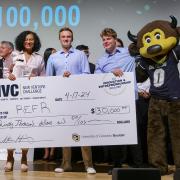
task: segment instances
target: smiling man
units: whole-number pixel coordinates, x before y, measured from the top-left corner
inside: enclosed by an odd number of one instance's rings
[[[72,46],[73,38],[73,33],[71,29],[67,27],[63,27],[59,32],[59,38],[61,46],[62,46],[62,50],[56,52],[56,53],[52,54],[48,60],[46,72],[47,77],[48,76],[53,76],[54,74],[65,77],[69,77],[70,75],[77,74],[89,74],[90,72],[89,67],[88,60],[84,52],[81,51],[73,48]],[[63,160],[60,168],[55,168],[55,172],[61,173],[65,171],[70,171],[72,170],[71,163],[71,148],[69,147],[63,147]],[[95,174],[96,172],[94,168],[93,169],[91,148],[89,147],[81,147],[82,155],[86,170],[88,174]]]
[[[100,35],[102,39],[103,46],[105,50],[105,54],[99,59],[97,60],[96,65],[96,73],[108,73],[112,72],[114,75],[118,76],[122,76],[123,74],[123,72],[134,72],[135,64],[134,58],[130,56],[127,48],[121,47],[117,47],[116,41],[117,39],[117,34],[113,29],[109,28],[105,28],[101,33]]]
[[[95,73],[112,73],[116,76],[122,76],[124,71],[125,72],[133,72],[135,75],[135,62],[134,58],[130,56],[128,49],[123,47],[117,47],[117,34],[113,29],[109,28],[105,28],[101,33],[100,35],[102,39],[103,46],[105,50],[105,54],[99,59],[97,60]],[[117,167],[121,167],[124,162],[126,158],[126,147],[124,146],[110,146],[110,154],[113,161],[113,168]],[[140,144],[132,146],[131,147],[131,151],[132,153],[134,166],[138,167],[142,166],[142,154]],[[137,86],[135,81],[135,85],[136,97],[137,99]],[[108,172],[109,176],[110,175],[112,174],[112,170],[111,168]]]
[[[67,27],[63,27],[65,28],[60,29],[59,34],[59,38],[62,49],[53,54],[49,57],[46,71],[46,75],[51,76],[53,76],[54,72],[57,75],[63,75],[64,77],[68,77],[72,74],[88,74],[90,73],[89,68],[89,66],[87,58],[84,52],[78,50],[72,47],[73,37],[73,33],[71,29]]]

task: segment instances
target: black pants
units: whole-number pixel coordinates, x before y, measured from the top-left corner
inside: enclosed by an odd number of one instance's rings
[[[110,146],[110,152],[113,163],[114,166],[116,167],[121,166],[128,158],[128,160],[131,159],[129,163],[133,165],[134,166],[138,167],[142,166],[143,162],[143,155],[141,145],[141,141],[144,141],[144,140],[141,140],[142,135],[141,134],[142,129],[145,130],[144,134],[146,134],[147,130],[147,120],[146,122],[141,118],[140,113],[138,101],[136,101],[136,105],[137,125],[137,134],[138,144],[136,145],[128,145],[114,146]],[[147,136],[147,134],[146,137],[142,137],[146,139]],[[144,143],[147,144],[147,141]],[[143,124],[145,123],[146,125]],[[147,153],[147,150],[146,151]]]
[[[142,153],[143,157],[143,161],[144,163],[148,163],[148,159],[147,146],[147,130],[148,116],[149,100],[150,99],[146,99],[142,97],[138,97],[140,98],[136,101],[137,117],[137,124],[139,136],[139,142],[141,145]]]

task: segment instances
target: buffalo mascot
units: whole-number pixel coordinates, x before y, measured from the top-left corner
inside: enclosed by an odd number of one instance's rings
[[[147,140],[148,144],[148,157],[150,165],[151,165],[160,169],[162,175],[168,174],[168,170],[166,137],[167,127],[165,124],[165,119],[168,120],[168,127],[171,141],[172,145],[172,149],[174,161],[176,168],[180,168],[180,78],[179,74],[178,65],[180,58],[180,46],[178,45],[179,41],[180,33],[180,29],[177,25],[177,20],[174,16],[170,16],[171,21],[157,20],[147,24],[139,31],[137,35],[133,35],[129,30],[128,36],[132,43],[129,47],[130,54],[136,57],[137,62],[136,69],[137,82],[142,82],[149,78],[150,80],[150,91],[151,97],[149,106],[148,117],[148,130],[147,128],[148,136]]]

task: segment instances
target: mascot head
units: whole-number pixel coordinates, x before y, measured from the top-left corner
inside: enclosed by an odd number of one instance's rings
[[[146,25],[139,31],[137,35],[132,35],[129,30],[128,33],[128,38],[133,42],[129,47],[130,54],[139,54],[143,57],[146,58],[151,59],[156,63],[160,64],[164,62],[168,53],[172,49],[178,44],[180,35],[180,29],[177,25],[177,21],[175,17],[174,16],[170,16],[171,20],[171,22],[167,21],[159,20],[151,22]]]

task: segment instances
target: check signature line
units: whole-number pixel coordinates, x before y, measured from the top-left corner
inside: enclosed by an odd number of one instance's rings
[[[31,141],[29,140],[25,141],[27,140],[23,140],[20,142],[13,141],[5,142],[0,142],[0,144],[9,144],[16,143],[14,144],[27,143],[32,144],[33,143],[46,142],[53,142],[53,140],[35,140]]]

